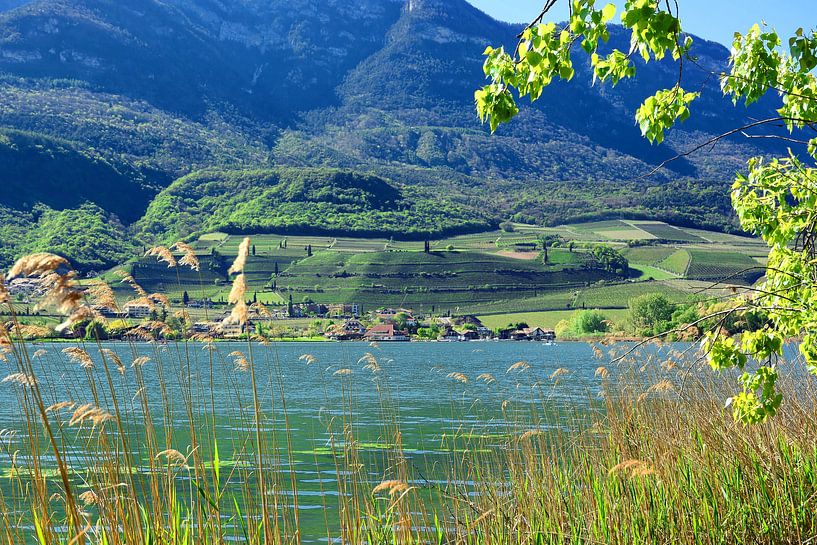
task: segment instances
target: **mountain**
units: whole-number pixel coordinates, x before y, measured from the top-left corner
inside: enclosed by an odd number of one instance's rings
[[[656,164],[701,141],[772,109],[766,102],[745,111],[724,100],[709,72],[726,67],[727,49],[697,38],[693,52],[698,59],[684,68],[684,86],[705,91],[688,122],[671,132],[664,146],[649,146],[633,122],[634,109],[653,89],[674,84],[678,67],[668,62],[640,63],[638,77],[614,87],[592,84],[589,66],[580,61],[574,82],[554,84],[512,123],[491,136],[474,115],[472,92],[483,83],[482,52],[487,44],[513,44],[520,27],[495,21],[463,0],[60,0],[0,1],[0,175],[14,190],[1,192],[0,264],[51,239],[54,214],[88,214],[88,225],[107,224],[111,240],[167,240],[209,229],[288,230],[312,226],[314,230],[415,236],[488,227],[504,219],[543,223],[616,216],[653,217],[680,223],[734,230],[727,192],[729,181],[749,156],[776,150],[759,141],[725,141],[706,153],[675,161],[659,174],[643,177]],[[126,256],[132,245],[115,244],[121,251],[97,251],[90,244],[77,244],[69,257],[86,267],[106,266]],[[628,48],[628,32],[614,26],[609,47]],[[305,183],[324,187],[323,193],[283,190]],[[356,202],[333,202],[327,195],[348,190]]]

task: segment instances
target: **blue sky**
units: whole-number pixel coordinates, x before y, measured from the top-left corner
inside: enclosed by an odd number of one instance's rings
[[[792,34],[796,28],[817,29],[817,0],[679,0],[682,24],[686,31],[729,46],[735,31],[745,32],[755,22],[765,21],[768,25],[776,28],[782,37]],[[474,5],[498,19],[513,22],[527,22],[535,17],[544,4],[544,0],[468,0]],[[551,15],[551,20],[566,20],[568,0],[559,0]],[[623,4],[623,0],[608,0],[618,5]],[[599,6],[606,4],[607,0],[596,0]]]

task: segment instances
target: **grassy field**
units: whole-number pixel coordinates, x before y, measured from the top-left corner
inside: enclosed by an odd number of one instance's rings
[[[735,252],[721,251],[713,251],[701,249],[689,249],[690,263],[685,276],[695,279],[717,280],[726,278],[730,278],[733,282],[750,284],[763,274],[760,263],[748,255]]]
[[[652,293],[661,293],[665,295],[671,300],[681,302],[689,299],[689,293],[680,289],[676,288],[665,282],[637,282],[607,286],[590,287],[580,292],[575,301],[575,306],[579,308],[626,308],[630,300],[641,295]]]
[[[552,329],[562,320],[568,320],[574,315],[575,310],[561,310],[559,311],[527,312],[515,313],[480,315],[479,318],[485,326],[493,329],[506,327],[510,324],[515,324],[523,321],[532,327],[538,327]],[[615,321],[621,321],[627,318],[629,314],[628,309],[608,309],[600,311],[609,319]]]
[[[685,276],[690,263],[691,257],[689,252],[684,249],[679,249],[669,255],[664,259],[655,264],[656,267],[666,270],[679,276]]]

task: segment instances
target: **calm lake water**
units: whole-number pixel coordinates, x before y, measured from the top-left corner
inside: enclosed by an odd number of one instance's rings
[[[459,445],[449,439],[456,434],[483,438],[483,448],[507,448],[507,434],[511,426],[560,427],[599,403],[600,378],[595,375],[598,367],[605,364],[615,373],[607,357],[599,357],[588,343],[563,343],[551,346],[526,342],[474,342],[466,343],[383,343],[376,348],[363,343],[279,343],[264,347],[256,343],[219,343],[209,350],[198,344],[102,344],[117,353],[126,367],[123,375],[111,369],[114,390],[132,428],[142,427],[145,413],[138,400],[139,388],[130,362],[143,356],[151,359],[141,366],[153,421],[173,428],[172,439],[159,447],[188,452],[190,444],[185,398],[195,410],[199,434],[213,428],[208,415],[214,414],[222,461],[251,464],[252,456],[244,439],[253,433],[250,373],[236,371],[237,351],[252,360],[258,378],[265,432],[281,451],[278,470],[283,474],[295,469],[305,541],[326,539],[324,510],[333,510],[337,472],[331,447],[343,442],[343,424],[353,423],[373,486],[389,476],[384,454],[394,439],[382,424],[389,417],[398,423],[409,462],[430,482],[445,481]],[[49,404],[70,401],[80,404],[94,402],[90,384],[95,383],[101,406],[113,412],[109,387],[97,345],[84,346],[95,362],[94,369],[85,369],[61,352],[68,344],[29,346],[39,382]],[[4,383],[0,387],[0,428],[24,432],[18,401],[21,387]],[[90,464],[80,436],[66,447],[71,454],[69,464],[85,468]],[[552,415],[544,422],[528,423],[532,404]],[[372,354],[381,369],[377,374],[366,368],[366,354]],[[677,344],[663,350],[685,351],[690,345]],[[291,431],[292,449],[286,448],[286,427]],[[11,459],[0,456],[0,466],[8,469]],[[288,424],[284,420],[282,394],[285,400]],[[615,348],[622,353],[630,344]]]

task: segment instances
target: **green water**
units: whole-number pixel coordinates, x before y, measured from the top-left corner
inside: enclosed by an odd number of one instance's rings
[[[494,450],[508,447],[508,434],[531,425],[546,427],[569,426],[572,418],[587,411],[598,400],[599,380],[595,375],[599,362],[588,343],[565,343],[554,346],[521,342],[476,342],[468,343],[395,343],[372,347],[363,343],[284,343],[270,346],[242,343],[217,344],[211,351],[198,344],[105,344],[101,347],[115,351],[126,366],[121,374],[110,364],[111,378],[128,430],[132,430],[131,455],[142,469],[135,476],[137,482],[146,475],[148,465],[141,442],[146,411],[139,403],[139,388],[131,362],[142,356],[151,359],[141,367],[152,420],[158,429],[159,449],[173,448],[187,455],[192,449],[187,405],[192,408],[202,455],[207,462],[213,459],[212,429],[217,437],[223,488],[239,487],[244,479],[253,480],[255,424],[250,373],[236,370],[234,351],[252,356],[263,417],[261,428],[266,451],[274,453],[277,483],[291,501],[282,509],[293,515],[296,497],[289,479],[296,479],[298,513],[304,542],[326,540],[326,518],[332,527],[338,504],[338,460],[344,456],[344,429],[351,425],[371,487],[390,476],[389,455],[395,447],[395,426],[400,430],[403,450],[416,481],[411,484],[430,491],[445,484],[453,472],[452,465],[466,449]],[[97,345],[84,346],[95,361],[94,369],[84,369],[61,352],[65,345],[29,346],[39,383],[48,404],[63,402],[95,403],[91,384],[95,385],[99,406],[113,412],[111,392]],[[78,483],[88,479],[95,466],[94,454],[85,447],[89,428],[64,432],[65,451]],[[16,430],[18,443],[24,436],[18,386],[4,383],[0,389],[0,429]],[[380,368],[374,373],[361,358],[370,352]],[[5,452],[0,458],[0,466],[7,475],[12,462]],[[181,471],[179,489],[183,497],[191,490]],[[530,422],[533,414],[546,414],[545,421]],[[18,467],[25,467],[26,456],[17,456]]]

